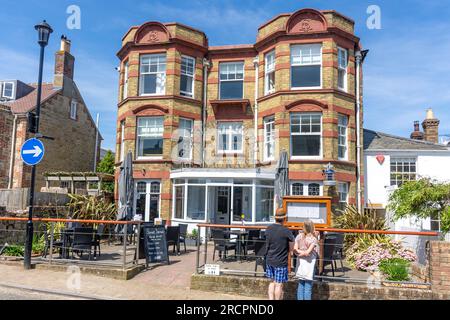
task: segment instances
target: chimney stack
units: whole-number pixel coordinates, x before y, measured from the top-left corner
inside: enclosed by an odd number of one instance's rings
[[[71,46],[71,41],[64,35],[62,35],[61,38],[60,50],[56,52],[55,57],[55,66],[54,83],[54,87],[61,88],[68,82],[72,82],[74,77],[74,66],[75,58],[70,54]]]
[[[424,137],[426,141],[434,143],[438,143],[439,141],[439,132],[438,132],[440,121],[436,118],[435,117],[432,109],[431,108],[427,110],[427,112],[426,119],[422,122],[422,126],[424,130]]]
[[[414,130],[411,134],[410,138],[416,140],[424,140],[424,133],[420,131],[420,123],[419,121],[415,121],[414,124]]]

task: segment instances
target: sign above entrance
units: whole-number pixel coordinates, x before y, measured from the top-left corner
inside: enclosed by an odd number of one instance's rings
[[[286,224],[289,226],[302,226],[306,220],[311,220],[318,227],[330,227],[331,223],[331,197],[305,197],[291,196],[283,198],[283,208],[286,213]]]

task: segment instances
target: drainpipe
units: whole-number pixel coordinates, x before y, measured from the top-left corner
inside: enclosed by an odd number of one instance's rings
[[[254,156],[254,168],[258,167],[257,166],[258,152],[258,100],[259,78],[259,58],[260,57],[256,56],[253,61],[255,70],[255,88],[254,93],[255,91],[254,102],[254,135],[255,139]]]
[[[202,121],[202,168],[206,167],[205,166],[206,148],[206,133],[207,101],[207,82],[208,70],[211,66],[211,65],[210,61],[205,58],[203,58],[203,100]]]
[[[357,164],[356,172],[357,184],[357,204],[358,212],[362,212],[361,182],[361,127],[360,129],[361,116],[360,107],[361,109],[360,92],[360,84],[361,86],[360,80],[361,70],[362,56],[361,52],[358,48],[355,53],[356,67],[356,134],[357,156],[356,160]]]
[[[99,130],[99,113],[97,113],[96,122],[96,138],[95,145],[94,162],[94,172],[98,171],[97,170],[97,164],[98,152],[98,148]]]
[[[18,116],[14,114],[13,127],[11,143],[10,162],[9,170],[8,189],[12,189],[13,185],[13,176],[15,149],[17,130],[17,122]]]

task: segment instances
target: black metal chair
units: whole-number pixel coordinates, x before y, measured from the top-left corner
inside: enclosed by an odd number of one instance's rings
[[[219,251],[219,258],[225,260],[227,255],[228,250],[234,250],[236,256],[236,249],[237,251],[236,243],[231,243],[229,239],[229,235],[227,238],[223,229],[211,229],[211,238],[213,239],[214,245],[213,257],[213,261],[215,261],[215,254],[216,250]]]
[[[46,227],[45,234],[45,246],[42,255],[43,258],[46,258],[48,254],[51,245],[54,249],[58,249],[61,257],[64,246],[64,242],[62,237],[65,235],[61,234],[60,236],[60,240],[55,240],[55,233],[54,235],[53,244],[51,244],[51,235],[49,231]]]
[[[94,229],[91,227],[85,227],[83,228],[75,228],[73,234],[73,240],[71,248],[72,254],[72,258],[74,258],[74,252],[78,254],[81,259],[84,252],[88,251],[89,255],[88,259],[91,260],[92,249],[93,245],[93,241]]]
[[[187,251],[186,244],[186,240],[188,228],[188,225],[186,224],[179,224],[180,231],[179,240],[180,244],[182,243],[184,244],[185,254]]]
[[[101,256],[101,249],[100,244],[103,233],[105,227],[103,224],[99,224],[96,231],[94,235],[93,243],[94,249],[94,258],[98,257],[97,256],[97,248],[98,250],[98,255]]]
[[[243,247],[244,247],[244,253],[247,257],[249,249],[250,250],[255,251],[255,249],[256,241],[260,239],[260,236],[261,230],[257,229],[251,229],[248,231],[248,235]]]
[[[335,247],[335,249],[333,255],[333,260],[335,269],[337,269],[337,262],[335,261],[339,260],[340,261],[341,269],[345,277],[345,270],[343,262],[344,250],[344,246],[345,234],[343,233],[328,233],[325,235],[329,237],[331,236],[336,238]]]
[[[180,252],[180,227],[178,226],[168,226],[166,232],[167,246],[173,245],[173,253],[175,253],[175,249],[177,249],[177,253],[179,256]]]
[[[323,267],[324,269],[327,265],[331,265],[332,274],[333,278],[335,276],[334,259],[335,246],[336,242],[336,237],[328,235],[326,235],[324,240],[323,259]]]
[[[266,241],[262,239],[257,239],[259,240],[255,240],[255,246],[254,250],[255,254],[255,278],[256,276],[257,269],[259,265],[263,266],[264,273],[266,270]]]

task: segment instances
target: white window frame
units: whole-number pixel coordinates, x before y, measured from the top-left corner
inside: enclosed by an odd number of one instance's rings
[[[181,67],[180,74],[180,94],[187,97],[194,98],[195,82],[195,74],[196,62],[195,58],[189,56],[183,55],[181,57],[181,64],[180,69]],[[181,76],[185,76],[189,78],[190,78],[191,84],[192,92],[182,91],[181,88]],[[186,70],[183,70],[183,60],[187,60],[191,62],[192,62],[192,73],[190,73]]]
[[[148,96],[165,95],[166,89],[166,71],[167,59],[165,53],[161,54],[148,54],[140,56],[140,65],[139,88],[139,96]],[[156,79],[160,78],[162,82],[162,89],[158,92],[158,85],[156,85],[156,93],[143,93],[143,79],[145,75],[150,75],[152,74],[156,75]],[[143,60],[146,58],[157,58],[157,71],[155,72],[147,71],[149,72],[143,72],[143,66],[144,68]],[[148,63],[149,67],[152,63]]]
[[[188,151],[188,155],[184,157],[180,157],[179,153],[180,149],[180,139],[178,140],[177,147],[177,154],[179,159],[181,160],[188,161],[192,159],[193,139],[193,127],[194,123],[192,119],[184,118],[180,118],[179,121],[179,129],[178,127],[179,138],[187,139],[188,139],[189,143],[189,147],[187,151]],[[190,123],[190,128],[188,132],[187,127],[183,128],[182,123],[186,124]]]
[[[348,128],[349,120],[348,116],[340,114],[338,116],[338,159],[341,160],[348,160]],[[340,148],[344,148],[344,156],[342,157],[339,156],[339,150]],[[341,142],[342,139],[345,143],[343,145]]]
[[[270,116],[265,118],[264,117],[263,123],[264,122],[264,151],[263,157],[264,161],[273,161],[275,156],[274,154],[275,152],[275,118],[274,116]],[[272,150],[272,156],[268,156],[268,150],[269,146]]]
[[[290,182],[290,194],[293,195],[294,195],[293,188],[295,184],[302,184],[303,186],[303,196],[309,197],[309,186],[313,184],[315,184],[319,185],[319,195],[317,196],[323,196],[323,182],[321,181],[308,181],[296,180]]]
[[[307,44],[291,45],[290,50],[291,68],[290,70],[291,74],[290,85],[292,90],[301,90],[318,89],[322,89],[323,85],[323,62],[322,51],[323,47],[322,43],[313,43],[311,44]],[[320,66],[320,86],[302,87],[293,87],[292,84],[292,75],[293,77],[292,68],[296,66]],[[303,58],[301,49],[310,47],[310,62],[294,61],[297,60],[302,60]],[[312,60],[314,56],[312,53],[312,48],[316,46],[320,46],[320,62]],[[296,55],[298,49],[300,49]]]
[[[217,122],[217,153],[222,154],[243,154],[243,137],[244,133],[243,126],[243,122],[232,122],[224,121],[222,122]],[[220,145],[219,140],[223,133],[221,127],[225,127],[223,126],[227,126],[225,134],[228,136],[228,141],[230,145],[225,149],[220,149]],[[233,136],[241,134],[241,141],[240,145],[242,147],[238,150],[231,149],[233,142]]]
[[[143,192],[139,192],[138,189],[138,184],[141,183],[146,183],[146,189],[145,193],[146,197],[145,202],[145,216],[143,217],[145,222],[148,222],[150,219],[150,205],[151,195],[158,194],[159,197],[158,202],[158,217],[156,218],[161,218],[161,197],[162,181],[160,180],[136,180],[135,183],[135,189],[134,204],[133,208],[134,216],[136,213],[137,201],[139,194],[143,194]],[[156,183],[154,182],[159,183],[159,191],[158,193],[154,192],[152,192],[151,187],[152,183]]]
[[[164,117],[162,116],[151,116],[147,117],[139,117],[137,118],[136,145],[136,151],[137,159],[162,159],[163,155],[145,156],[140,156],[141,151],[140,149],[139,138],[142,137],[146,137],[161,138],[163,141],[163,148],[164,146],[164,140],[163,136],[164,132]],[[139,122],[144,119],[161,119],[162,121],[162,130],[158,130],[158,128],[156,127],[149,127],[155,129],[156,132],[154,133],[143,134],[139,134],[139,126],[140,128]]]
[[[15,84],[14,82],[3,82],[2,91],[2,96],[3,98],[12,99],[14,98],[14,94]],[[7,96],[5,92],[6,92],[6,85],[11,85],[11,95],[9,96]]]
[[[349,183],[347,182],[339,182],[338,185],[339,203],[348,203],[349,195],[349,188],[350,190]],[[343,199],[343,195],[345,194],[345,199]]]
[[[343,82],[344,86],[342,87],[339,86],[339,72],[338,75],[338,89],[343,90],[341,91],[347,92],[348,88],[348,75],[347,71],[348,65],[348,50],[344,49],[345,48],[338,47],[338,70],[344,72],[344,77]]]
[[[124,159],[125,152],[124,148],[125,136],[124,138],[125,132],[125,120],[123,120],[120,122],[121,134],[120,153],[120,161],[121,163]]]
[[[245,95],[245,87],[244,83],[245,75],[245,62],[243,61],[232,61],[230,62],[220,62],[219,65],[219,99],[222,100],[227,100],[229,99],[222,99],[221,94],[221,83],[224,82],[233,82],[242,81],[242,97],[240,98],[236,98],[230,99],[230,100],[237,99],[235,100],[243,99]],[[237,78],[238,72],[238,65],[242,65],[242,78],[240,79]],[[227,79],[221,79],[221,74],[225,74],[227,77]],[[226,67],[227,68],[226,73],[222,73],[222,68]],[[234,74],[235,79],[230,79],[229,80],[230,74]],[[230,72],[230,66],[234,66],[234,72]]]
[[[390,158],[390,173],[389,180],[390,178],[389,185],[392,186],[399,186],[403,183],[409,181],[414,181],[416,180],[418,176],[417,169],[417,158],[415,157],[406,157],[396,156]],[[394,162],[397,169],[398,164],[401,163],[403,168],[406,162],[410,163],[409,164],[409,167],[411,167],[411,163],[414,163],[415,169],[415,171],[410,171],[406,173],[403,170],[402,172],[398,171],[392,171],[392,166]],[[392,174],[402,175],[402,176],[406,174],[410,175],[414,174],[414,179],[407,180],[399,179],[395,179],[396,184],[392,184],[393,179],[392,178]]]
[[[271,93],[275,92],[275,62],[276,64],[275,57],[275,50],[272,50],[272,51],[266,54],[265,57],[265,86],[264,84],[265,90],[265,95],[271,94]],[[273,74],[274,79],[273,84],[273,88],[269,88],[270,81],[269,83],[270,76]]]
[[[77,108],[78,102],[76,100],[72,100],[70,106],[70,118],[73,120],[77,120]]]
[[[291,159],[295,160],[296,159],[322,159],[323,157],[323,114],[321,113],[291,113],[290,116],[290,141]],[[294,156],[293,153],[293,141],[292,137],[297,135],[302,136],[316,135],[320,136],[320,146],[319,155],[317,156]],[[301,116],[300,117],[300,118],[304,116],[311,116],[314,115],[320,115],[320,132],[318,133],[309,132],[311,133],[305,133],[299,132],[295,133],[292,132],[292,123],[293,117]],[[300,130],[301,132],[301,124],[300,126]]]
[[[127,98],[128,96],[128,86],[129,68],[129,61],[127,60],[124,64],[124,78],[123,95],[123,100]]]

